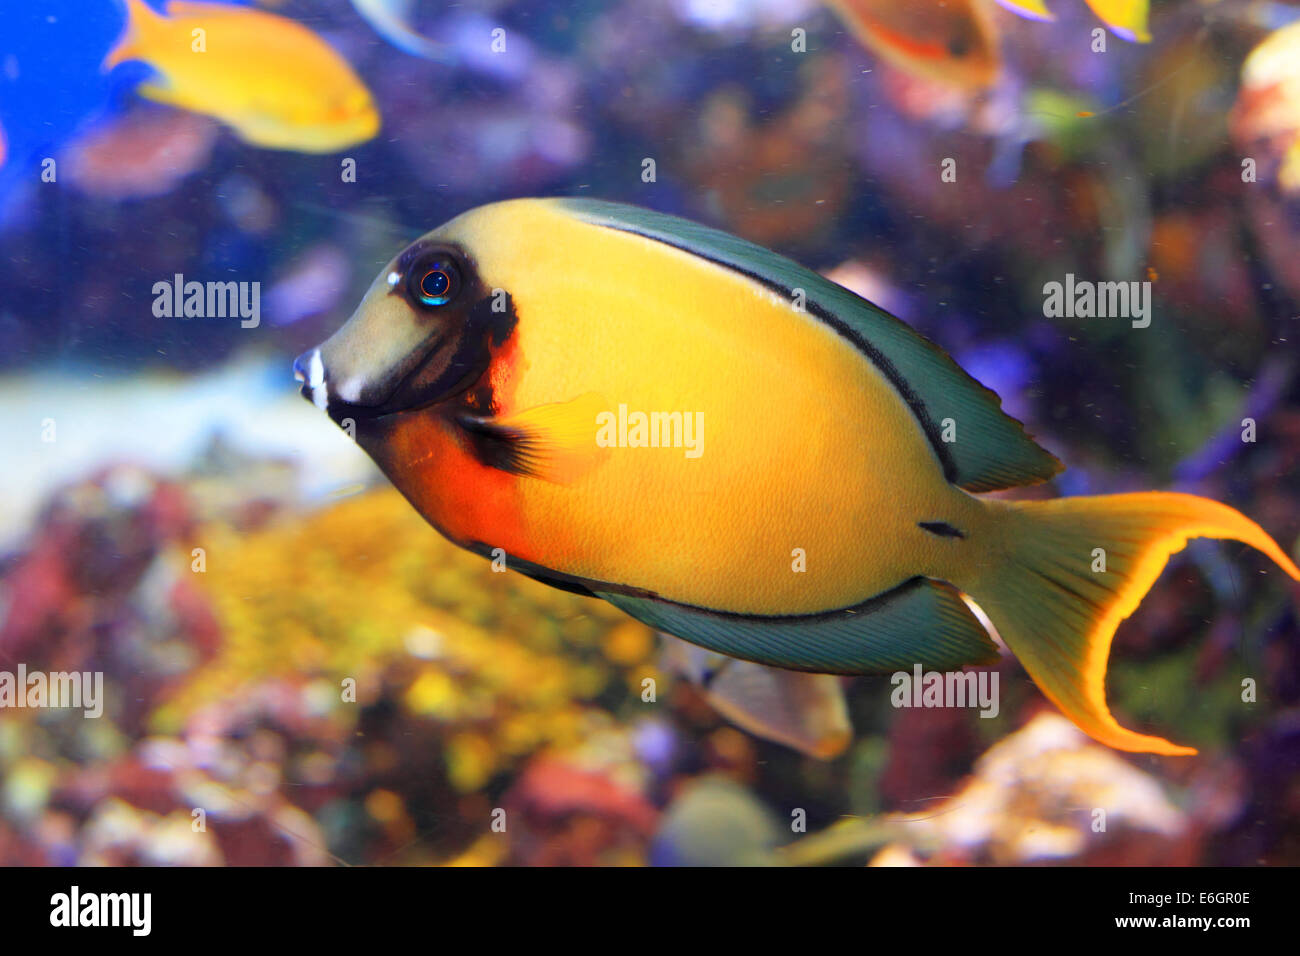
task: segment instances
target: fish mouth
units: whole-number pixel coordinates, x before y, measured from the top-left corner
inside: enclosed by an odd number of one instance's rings
[[[327,380],[327,373],[318,346],[295,358],[292,366],[295,380],[301,383],[299,391],[301,395],[335,422],[340,423],[348,418],[379,418],[396,410],[352,403],[331,394]]]
[[[325,382],[325,371],[319,348],[313,348],[294,359],[292,366],[295,380],[301,383],[300,394],[318,408],[328,413],[329,397]]]
[[[421,371],[425,360],[441,346],[443,338],[435,339],[422,359],[390,389],[384,401],[373,404],[362,404],[344,399],[330,389],[328,370],[325,366],[320,347],[313,348],[295,358],[292,365],[295,380],[300,383],[299,393],[338,424],[348,418],[361,419],[378,419],[404,412],[414,411],[440,403],[442,397],[423,402],[394,400],[394,396],[401,396],[405,385]]]

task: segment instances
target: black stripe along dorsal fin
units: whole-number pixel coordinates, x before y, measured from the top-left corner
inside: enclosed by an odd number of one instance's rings
[[[828,324],[870,358],[906,402],[929,439],[949,481],[969,492],[982,492],[1046,481],[1063,469],[1062,463],[1032,440],[1019,422],[1002,412],[1000,398],[966,373],[942,350],[900,320],[848,290],[782,256],[738,237],[680,218],[629,205],[592,199],[566,198],[554,200],[567,212],[583,221],[663,242],[739,273],[793,301],[795,288],[805,290],[807,313]],[[944,443],[941,428],[944,418],[954,421],[956,440]]]

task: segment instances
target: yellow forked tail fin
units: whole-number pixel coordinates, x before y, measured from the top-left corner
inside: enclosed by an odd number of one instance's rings
[[[994,507],[1005,508],[1002,543],[973,574],[969,585],[957,582],[983,609],[1040,689],[1071,719],[1094,738],[1120,750],[1176,755],[1193,754],[1196,750],[1120,727],[1105,704],[1105,682],[1110,646],[1118,624],[1134,611],[1172,555],[1192,537],[1235,539],[1264,552],[1294,579],[1300,580],[1300,569],[1265,531],[1237,511],[1214,501],[1186,494],[1155,492],[1044,501],[998,502]]]

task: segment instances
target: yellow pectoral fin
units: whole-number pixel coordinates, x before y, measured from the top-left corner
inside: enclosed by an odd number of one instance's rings
[[[461,424],[478,439],[489,463],[509,472],[567,485],[588,473],[607,459],[611,449],[598,442],[600,414],[609,412],[609,405],[603,397],[593,392],[567,402],[544,404],[503,416],[490,418],[461,419]]]

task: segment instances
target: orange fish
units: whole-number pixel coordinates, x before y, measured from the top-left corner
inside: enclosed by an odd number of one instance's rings
[[[898,319],[821,276],[745,240],[650,210],[587,199],[520,199],[476,208],[424,236],[391,259],[342,329],[294,362],[304,395],[349,432],[426,519],[453,542],[558,588],[602,598],[647,624],[716,654],[787,670],[840,674],[954,669],[1000,657],[977,607],[1046,695],[1094,738],[1119,749],[1175,755],[1194,750],[1120,726],[1104,700],[1111,638],[1155,583],[1170,556],[1195,537],[1236,539],[1257,548],[1299,581],[1300,568],[1261,527],[1228,506],[1192,495],[1154,492],[1042,500],[1007,500],[982,494],[1051,479],[1063,466],[1000,409],[1000,399]],[[727,701],[765,699],[765,717],[792,695],[760,671],[724,688]],[[810,729],[798,714],[786,728]]]
[[[912,0],[906,3],[895,0],[828,0],[830,5],[853,31],[862,43],[888,63],[904,71],[947,85],[976,90],[993,86],[1001,69],[998,35],[985,0]]]

